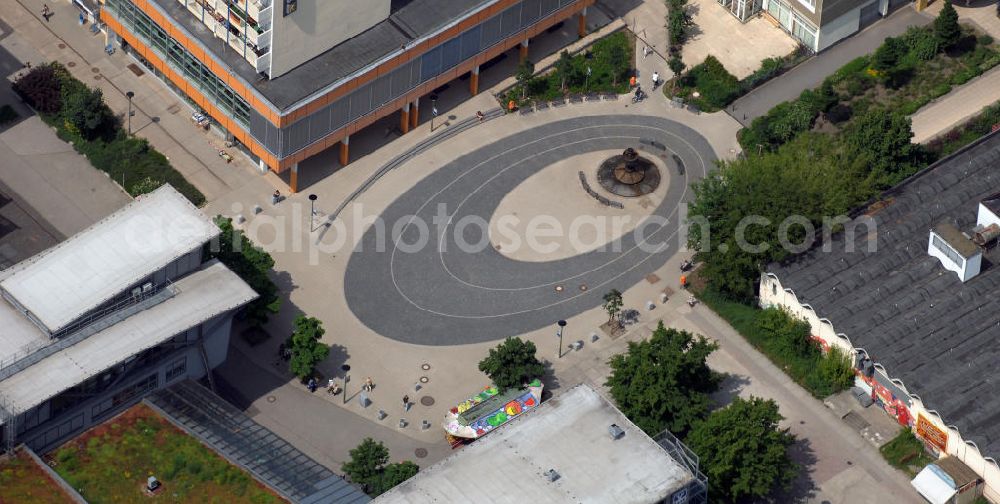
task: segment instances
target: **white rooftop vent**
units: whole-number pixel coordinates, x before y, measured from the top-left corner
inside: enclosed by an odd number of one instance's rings
[[[554,482],[560,478],[561,477],[559,473],[554,470],[556,469],[549,469],[543,474],[549,482]]]
[[[934,227],[929,234],[928,254],[938,259],[947,270],[955,272],[962,282],[966,282],[978,274],[981,268],[982,251],[974,242],[955,227],[948,223],[941,223]]]
[[[608,429],[612,439],[617,440],[624,436],[625,434],[624,430],[616,424],[611,424]]]
[[[977,227],[981,227],[986,228],[993,224],[1000,225],[1000,192],[984,199],[979,203],[977,221]]]

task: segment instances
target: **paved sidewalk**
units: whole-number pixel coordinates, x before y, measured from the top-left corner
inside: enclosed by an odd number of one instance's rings
[[[995,67],[986,73],[920,109],[912,117],[913,143],[924,143],[944,133],[966,121],[981,112],[983,108],[1000,101],[1000,67]]]
[[[901,35],[909,26],[929,24],[933,19],[917,12],[910,6],[906,6],[862,31],[838,43],[779,77],[774,79],[755,89],[732,104],[726,111],[745,126],[749,125],[755,118],[765,115],[771,108],[783,102],[797,98],[802,91],[819,86],[825,78],[856,57],[871,53],[887,38]]]
[[[48,2],[54,13],[49,23],[39,17],[44,0],[0,0],[0,18],[15,30],[4,42],[5,47],[20,60],[35,63],[58,61],[67,66],[73,75],[88,85],[99,87],[112,110],[124,119],[128,108],[127,91],[134,91],[132,129],[137,136],[147,138],[153,146],[167,157],[173,165],[211,201],[261,176],[254,165],[245,156],[237,155],[229,165],[217,155],[225,140],[216,132],[207,133],[195,127],[189,118],[193,109],[186,101],[168,89],[155,75],[121,50],[110,56],[104,52],[105,34],[92,34],[89,23],[82,27],[78,24],[76,8],[65,2]],[[280,188],[276,175],[265,175]],[[132,64],[141,76],[129,69]]]

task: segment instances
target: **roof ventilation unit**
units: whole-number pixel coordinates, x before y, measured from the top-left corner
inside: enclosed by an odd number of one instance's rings
[[[612,440],[617,440],[623,437],[625,434],[624,430],[616,424],[611,424],[608,429],[609,433],[611,436]]]
[[[553,469],[550,469],[543,474],[549,482],[554,482],[561,478],[560,474]]]

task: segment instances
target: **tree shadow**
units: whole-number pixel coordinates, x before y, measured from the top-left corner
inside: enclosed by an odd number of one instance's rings
[[[713,409],[721,408],[731,403],[750,382],[749,376],[727,373],[722,375],[718,390],[709,396],[713,404]]]
[[[545,401],[552,397],[555,391],[561,390],[561,384],[558,378],[556,377],[552,363],[546,359],[543,363],[545,370],[541,379],[541,380],[545,387],[544,387],[541,400]]]
[[[798,473],[787,489],[780,489],[772,493],[768,501],[777,504],[811,502],[817,495],[818,487],[811,475],[811,470],[817,461],[810,439],[799,438],[788,448],[788,454],[791,460],[798,464]]]

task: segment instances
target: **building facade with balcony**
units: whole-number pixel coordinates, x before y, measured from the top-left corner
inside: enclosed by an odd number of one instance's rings
[[[144,398],[148,393],[187,378],[200,379],[226,359],[233,313],[258,295],[234,273],[216,260],[204,261],[204,246],[220,234],[215,224],[168,184],[150,194],[144,195],[89,228],[47,250],[0,272],[0,407],[0,450],[24,443],[41,453]]]
[[[361,3],[335,0],[104,0],[101,17],[108,27],[109,36],[130,49],[213,118],[237,142],[244,145],[261,167],[280,173],[290,171],[291,190],[298,191],[298,163],[337,145],[341,164],[348,164],[350,136],[384,117],[399,113],[402,134],[417,125],[420,97],[455,79],[468,74],[471,94],[478,93],[480,65],[519,45],[524,58],[531,38],[556,24],[578,15],[578,33],[585,34],[587,6],[595,0],[372,0]]]

